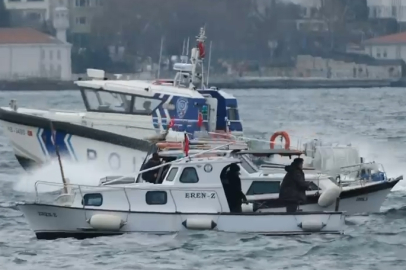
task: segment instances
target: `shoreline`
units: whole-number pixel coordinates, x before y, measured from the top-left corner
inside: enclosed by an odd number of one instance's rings
[[[391,80],[387,79],[386,80],[346,79],[303,78],[238,78],[234,79],[214,79],[209,84],[210,86],[214,86],[220,89],[298,89],[311,88],[316,89],[325,88],[362,88],[385,87],[402,87],[406,86],[406,79]],[[0,81],[0,91],[54,91],[73,90],[78,88],[72,81],[38,80],[21,80],[19,81]]]

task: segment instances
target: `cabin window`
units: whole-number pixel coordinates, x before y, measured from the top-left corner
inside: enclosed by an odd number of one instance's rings
[[[197,172],[195,168],[193,167],[189,167],[184,169],[180,177],[180,182],[183,183],[197,183],[199,180]]]
[[[272,194],[279,193],[280,189],[280,182],[278,181],[254,181],[251,185],[246,195],[253,195],[268,194]]]
[[[227,116],[228,120],[232,121],[235,120],[239,120],[237,119],[238,113],[238,109],[233,107],[229,107],[231,108],[227,108]]]
[[[166,181],[173,181],[178,171],[178,168],[174,167],[176,168],[172,168],[169,172],[166,178]]]
[[[101,206],[103,202],[103,198],[101,194],[99,193],[88,193],[90,194],[86,194],[83,196],[82,205],[87,206]]]
[[[93,111],[107,112],[120,113],[130,113],[131,109],[131,96],[120,93],[110,92],[102,90],[85,89],[83,92],[88,106],[88,110]]]
[[[135,114],[139,114],[148,115],[150,114],[160,105],[161,101],[162,100],[156,99],[148,98],[140,96],[133,96],[134,100],[134,103],[132,113]]]
[[[241,159],[241,165],[247,172],[248,173],[250,174],[258,172],[257,171],[257,170],[253,164],[249,164],[251,163],[245,159],[247,158],[243,157]]]
[[[166,191],[150,191],[146,192],[146,203],[149,205],[163,205],[167,203],[167,195]]]

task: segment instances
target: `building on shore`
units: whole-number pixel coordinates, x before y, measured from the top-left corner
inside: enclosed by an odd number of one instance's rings
[[[52,36],[47,35],[31,28],[0,28],[0,80],[40,79],[71,80],[71,45]]]
[[[11,16],[11,22],[13,26],[22,27],[31,27],[40,28],[45,22],[50,20],[51,14],[50,4],[53,0],[43,0],[39,1],[25,0],[4,0],[5,6],[9,11]]]
[[[377,59],[391,59],[391,60],[395,59],[399,60],[400,59],[406,61],[406,32],[400,32],[402,33],[393,34],[374,38],[364,41],[363,44],[366,54],[367,54]]]

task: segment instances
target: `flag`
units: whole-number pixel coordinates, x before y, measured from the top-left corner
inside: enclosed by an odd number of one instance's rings
[[[198,122],[197,123],[198,127],[202,127],[203,123],[203,117],[201,113],[199,111],[198,118]]]
[[[187,155],[188,157],[189,149],[189,139],[187,134],[185,131],[184,136],[183,150],[186,157]]]
[[[174,126],[174,118],[171,118],[170,122],[168,126],[168,129],[171,128],[175,127]]]
[[[203,43],[204,42],[199,41],[198,45],[199,53],[199,58],[203,59],[205,56],[205,49]]]

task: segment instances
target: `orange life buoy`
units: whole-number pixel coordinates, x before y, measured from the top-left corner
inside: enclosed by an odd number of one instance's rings
[[[285,149],[290,149],[290,138],[287,132],[283,131],[278,131],[280,132],[276,132],[271,136],[270,141],[270,148],[273,149],[274,149],[275,144],[275,140],[278,136],[282,136],[285,140]]]

